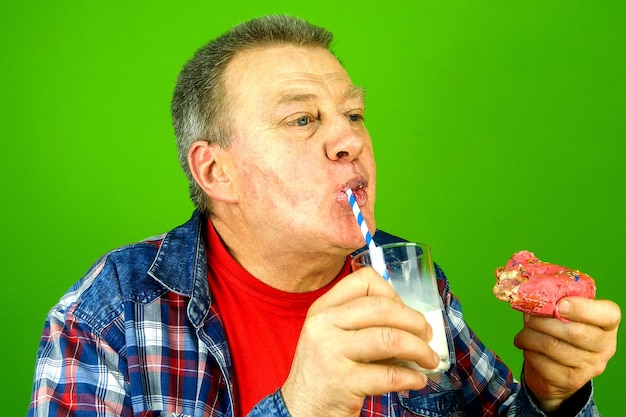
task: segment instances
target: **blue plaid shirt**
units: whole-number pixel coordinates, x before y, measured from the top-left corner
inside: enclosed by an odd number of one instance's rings
[[[206,219],[197,211],[188,222],[166,234],[112,251],[101,258],[63,297],[48,315],[38,351],[33,393],[28,416],[76,416],[89,417],[120,416],[205,416],[224,417],[233,415],[233,396],[230,355],[223,328],[213,306],[207,282],[206,255],[203,229]],[[464,321],[460,305],[441,270],[437,268],[438,282],[446,313],[448,337],[454,346],[451,358],[451,367],[438,382],[430,381],[426,389],[366,398],[361,415],[365,417],[386,416],[546,416],[536,406],[524,384],[516,381],[507,367],[481,343]],[[266,397],[249,413],[250,417],[289,415],[279,391]],[[570,416],[598,416],[592,397],[592,385],[577,394],[576,408]],[[379,230],[374,237],[378,244],[400,240]]]

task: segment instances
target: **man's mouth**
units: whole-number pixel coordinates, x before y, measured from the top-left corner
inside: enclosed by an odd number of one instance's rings
[[[357,202],[360,207],[364,206],[368,202],[367,187],[367,182],[364,178],[360,177],[359,178],[355,178],[349,181],[342,187],[338,193],[337,198],[339,202],[348,201],[348,197],[346,193],[347,188],[351,190]]]

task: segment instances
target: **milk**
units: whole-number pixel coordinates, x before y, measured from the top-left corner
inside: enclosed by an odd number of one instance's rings
[[[415,369],[427,374],[434,374],[446,371],[450,366],[450,356],[445,329],[443,318],[443,313],[439,306],[434,306],[428,305],[412,297],[405,297],[403,294],[399,294],[406,305],[422,313],[432,329],[432,338],[428,345],[438,354],[440,359],[438,366],[433,369],[425,369],[418,366],[415,362],[409,361],[403,361],[397,364]]]

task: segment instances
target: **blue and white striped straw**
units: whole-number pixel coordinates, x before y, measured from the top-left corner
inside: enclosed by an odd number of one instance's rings
[[[370,250],[377,248],[368,229],[363,216],[361,212],[356,199],[351,189],[347,189],[346,192],[354,215],[356,219],[365,240],[366,244]]]
[[[388,280],[389,276],[387,272],[382,251],[378,250],[376,245],[370,233],[352,190],[348,188],[345,191],[348,197],[352,211],[370,252],[370,258],[373,268],[383,277]]]

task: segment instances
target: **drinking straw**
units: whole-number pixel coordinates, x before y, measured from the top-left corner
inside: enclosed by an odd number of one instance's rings
[[[389,281],[389,276],[387,272],[382,251],[377,249],[377,247],[368,229],[355,197],[351,189],[346,189],[346,193],[348,197],[352,211],[370,252],[370,257],[373,268],[382,276]]]
[[[348,196],[352,211],[359,226],[365,240],[366,244],[370,250],[373,250],[376,246],[368,229],[355,197],[351,189],[347,189],[346,193]]]

